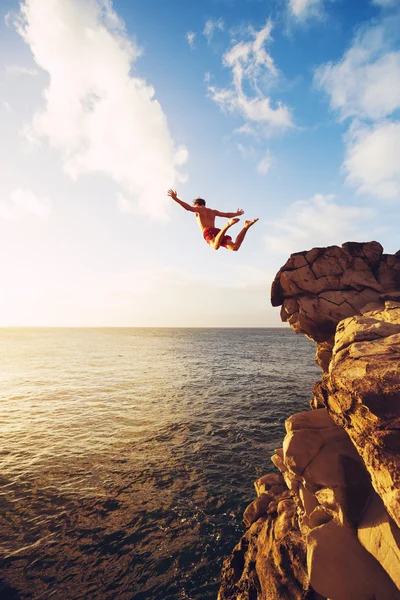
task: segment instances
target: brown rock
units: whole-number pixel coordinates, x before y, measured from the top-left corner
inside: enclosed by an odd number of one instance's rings
[[[400,303],[387,302],[381,311],[374,310],[344,321],[339,324],[334,346],[329,376],[325,376],[323,381],[328,409],[333,419],[346,429],[369,472],[373,486],[382,499],[389,513],[399,527],[400,523]]]
[[[358,539],[363,546],[382,566],[400,590],[400,530],[389,516],[379,496],[375,493],[371,496],[368,508],[358,528]]]
[[[316,343],[316,348],[315,361],[321,368],[324,373],[328,372],[330,361],[332,356],[332,352],[334,341],[333,336],[332,338],[322,342]]]
[[[382,247],[378,242],[361,243],[349,242],[340,247],[334,246],[323,248],[316,248],[310,251],[291,255],[290,259],[279,271],[273,283],[271,291],[271,301],[273,306],[282,305],[281,319],[288,322],[297,333],[302,333],[318,342],[328,341],[334,333],[337,325],[342,319],[359,314],[362,308],[369,302],[379,302],[380,298],[400,291],[400,255],[384,255]]]
[[[249,527],[261,517],[267,515],[267,510],[270,504],[274,499],[273,494],[263,493],[246,508],[243,518],[245,523],[246,527]]]
[[[351,530],[330,519],[329,522],[323,522],[311,530],[307,537],[307,556],[308,572],[311,584],[315,590],[324,596],[333,600],[396,600],[400,600],[400,593],[391,579],[383,568],[365,548],[361,545],[356,536]]]
[[[310,402],[311,408],[315,410],[321,408],[326,408],[326,392],[322,384],[321,380],[314,385],[312,390],[313,394],[313,398]]]
[[[299,530],[296,515],[296,506],[293,499],[278,496],[274,504],[276,509],[265,518],[261,518],[251,526],[234,550],[232,554],[224,563],[221,576],[221,585],[217,600],[324,600],[321,596],[313,591],[309,584],[306,565],[306,551],[305,542]]]
[[[258,497],[266,493],[270,493],[275,496],[280,494],[287,489],[286,488],[284,481],[281,475],[276,473],[272,473],[265,475],[256,481],[254,484]]]
[[[273,461],[281,470],[289,488],[297,494],[300,509],[310,521],[305,522],[309,527],[312,521],[310,507],[314,510],[318,504],[321,510],[325,508],[335,512],[337,521],[356,527],[362,517],[372,489],[370,479],[350,438],[345,430],[335,424],[325,408],[292,415],[285,423],[287,432],[283,445],[283,457]],[[314,500],[307,494],[313,494]]]
[[[286,421],[286,435],[282,447],[276,450],[272,460],[283,475],[266,475],[255,483],[258,498],[245,510],[245,521],[250,527],[224,566],[219,600],[305,600],[327,598],[334,600],[400,600],[400,415],[400,251],[394,255],[383,254],[383,247],[377,242],[362,243],[348,242],[341,247],[316,248],[291,255],[274,280],[271,291],[272,306],[281,306],[281,317],[298,333],[302,333],[317,342],[316,360],[323,372],[322,380],[313,387],[312,410],[294,415]]]

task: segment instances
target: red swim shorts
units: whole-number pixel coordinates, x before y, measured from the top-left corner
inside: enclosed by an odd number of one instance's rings
[[[209,227],[203,230],[203,236],[207,243],[210,244],[221,230],[221,229],[217,228]],[[231,236],[225,235],[224,234],[221,241],[220,246],[225,247],[227,246],[227,243],[232,242],[232,240]]]

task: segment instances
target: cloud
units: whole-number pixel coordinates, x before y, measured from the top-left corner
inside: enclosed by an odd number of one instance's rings
[[[336,63],[329,63],[318,68],[315,74],[315,83],[330,96],[331,107],[338,112],[341,118],[355,117],[375,120],[387,117],[400,107],[400,51],[394,51],[387,48],[391,33],[387,20],[380,24],[365,30],[357,36],[351,48],[347,51],[342,60]]]
[[[358,188],[358,192],[370,194],[388,200],[400,199],[400,123],[386,122],[369,127],[365,126],[357,126],[352,129],[348,137],[347,155],[344,165],[348,182]]]
[[[23,66],[19,65],[7,65],[6,68],[6,73],[10,75],[17,76],[21,76],[19,75],[26,76],[24,75],[30,76],[34,76],[38,75],[39,71],[36,69]]]
[[[388,7],[393,7],[399,5],[400,1],[400,0],[372,0],[372,3],[376,5],[378,5],[385,8]]]
[[[262,159],[258,164],[257,166],[257,170],[260,174],[264,175],[268,173],[272,165],[273,160],[271,154],[269,150],[267,150],[265,155]]]
[[[400,199],[400,123],[396,117],[400,107],[400,53],[397,49],[399,40],[400,22],[399,16],[392,16],[364,27],[356,36],[352,45],[340,61],[321,66],[315,73],[315,81],[318,86],[326,91],[330,97],[331,107],[338,112],[339,119],[352,119],[345,137],[346,157],[343,166],[349,184],[357,188],[359,193],[368,194],[384,200]]]
[[[268,290],[275,274],[271,270],[270,272],[263,268],[256,267],[252,265],[245,265],[243,264],[234,266],[233,272],[229,274],[229,279],[221,280],[220,285],[235,290],[242,290],[255,292],[260,291],[264,293]]]
[[[318,194],[309,200],[295,202],[286,209],[282,217],[269,223],[272,233],[266,237],[267,249],[285,254],[309,249],[316,246],[338,245],[347,241],[363,241],[370,238],[368,232],[359,229],[359,224],[364,221],[369,221],[374,218],[375,212],[368,208],[341,205],[337,203],[332,195],[325,196]]]
[[[183,292],[203,289],[205,291],[223,289],[253,291],[261,291],[267,289],[269,283],[273,277],[273,273],[251,265],[239,264],[234,266],[232,271],[221,273],[217,275],[198,273],[192,270],[188,271],[179,268],[169,267],[149,266],[145,268],[137,268],[129,272],[116,274],[112,276],[109,290],[128,293],[138,296],[150,297],[159,295],[161,291],[169,290],[168,296],[179,288]]]
[[[91,172],[107,175],[118,185],[125,196],[136,203],[140,210],[156,217],[164,217],[166,204],[165,190],[180,180],[180,169],[189,156],[185,147],[175,148],[161,105],[154,97],[154,89],[141,78],[131,76],[130,71],[141,52],[136,43],[128,38],[124,25],[112,8],[111,0],[54,0],[47,2],[40,0],[26,0],[21,4],[19,17],[16,22],[17,30],[31,49],[35,61],[49,76],[49,83],[44,92],[44,107],[34,115],[30,128],[30,137],[47,139],[52,147],[62,152],[65,171],[73,178]]]
[[[196,35],[197,34],[193,32],[189,32],[186,34],[186,38],[189,45],[192,49],[194,48],[194,44]]]
[[[38,218],[41,219],[47,218],[51,212],[51,201],[44,197],[39,197],[30,190],[24,189],[16,189],[10,193],[8,201],[0,201],[0,217],[12,220],[16,220],[26,216],[33,215]]]
[[[270,54],[265,50],[264,45],[271,37],[272,23],[270,19],[260,31],[250,30],[251,40],[247,42],[241,41],[234,44],[223,56],[223,64],[232,71],[232,85],[227,88],[220,88],[209,85],[208,90],[213,101],[217,103],[223,111],[230,113],[239,113],[246,121],[245,126],[251,128],[250,123],[259,125],[265,134],[269,134],[273,130],[284,130],[293,126],[290,109],[279,101],[274,108],[270,98],[264,94],[262,87],[269,85],[277,80],[279,73]],[[252,96],[247,95],[245,88],[251,88]]]
[[[300,21],[305,21],[311,18],[320,18],[322,15],[322,11],[323,5],[322,0],[288,0],[288,4],[289,12],[293,17]]]
[[[249,146],[244,146],[242,143],[238,142],[237,144],[236,142],[236,147],[240,154],[241,154],[242,158],[246,159],[252,156],[254,156],[255,152],[254,148],[252,146],[248,147]]]
[[[118,192],[116,195],[117,205],[121,213],[126,214],[137,214],[137,208],[134,202],[131,200],[125,197],[122,193]]]
[[[209,43],[210,43],[214,35],[215,31],[220,30],[218,31],[223,31],[224,29],[224,23],[221,17],[218,19],[208,19],[205,24],[205,26],[203,31],[203,35],[207,38],[208,42]]]

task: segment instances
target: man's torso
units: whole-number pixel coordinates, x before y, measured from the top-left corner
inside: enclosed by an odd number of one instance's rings
[[[203,231],[207,228],[215,228],[215,210],[204,207],[198,212],[196,212],[196,218],[201,230]]]

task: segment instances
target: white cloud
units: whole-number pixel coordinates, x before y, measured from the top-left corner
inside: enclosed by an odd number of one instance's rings
[[[325,196],[318,194],[309,200],[296,202],[289,206],[281,218],[270,222],[269,226],[273,231],[265,238],[269,250],[280,252],[287,254],[297,251],[302,251],[318,246],[337,245],[350,240],[355,241],[363,241],[370,238],[369,234],[359,229],[359,224],[363,221],[369,221],[375,216],[375,212],[370,209],[363,207],[339,205],[332,195]]]
[[[209,43],[210,43],[214,35],[215,31],[220,30],[218,31],[223,31],[224,29],[224,23],[221,17],[218,19],[208,19],[205,24],[204,31],[203,29],[203,34],[207,39]]]
[[[267,150],[265,155],[262,159],[258,164],[257,166],[257,170],[260,174],[264,175],[268,173],[272,165],[273,160],[271,154],[269,150]]]
[[[225,111],[229,113],[239,113],[246,121],[246,126],[250,127],[249,123],[260,125],[265,133],[270,133],[274,128],[283,130],[293,126],[291,114],[289,108],[280,102],[274,108],[270,98],[263,93],[262,87],[276,81],[278,75],[278,71],[270,54],[265,50],[264,45],[271,37],[272,24],[270,19],[260,31],[249,30],[252,38],[249,42],[240,41],[236,43],[223,55],[223,64],[232,70],[232,85],[228,88],[220,88],[209,85],[208,90],[212,99]],[[249,86],[254,94],[250,97],[245,90]]]
[[[221,273],[217,276],[210,274],[200,274],[194,271],[188,271],[173,267],[158,267],[149,265],[144,268],[138,268],[130,272],[113,274],[109,290],[125,292],[140,296],[148,296],[159,295],[161,290],[173,290],[177,288],[189,290],[200,289],[208,290],[211,288],[215,290],[219,289],[244,290],[248,291],[265,290],[273,277],[273,273],[252,265],[238,264],[233,267],[233,271]],[[172,293],[168,291],[168,296]]]
[[[257,137],[257,133],[258,133],[255,128],[252,127],[247,123],[235,129],[234,132],[235,134],[252,136],[253,137]]]
[[[250,147],[246,146],[239,142],[236,145],[236,147],[239,152],[244,159],[246,159],[252,156],[254,156],[255,152],[254,148],[251,145]]]
[[[329,63],[316,70],[315,79],[317,85],[326,91],[330,97],[332,108],[338,111],[342,118],[353,117],[366,118],[375,120],[387,117],[400,107],[400,51],[389,51],[387,41],[389,34],[387,21],[366,30],[357,36],[352,46],[338,63]]]
[[[189,45],[192,49],[194,48],[194,44],[196,35],[197,34],[193,32],[189,32],[186,34],[186,38]]]
[[[116,195],[117,205],[121,213],[126,214],[137,214],[137,208],[134,202],[131,200],[125,197],[122,193],[118,192]]]
[[[288,5],[290,14],[294,17],[300,21],[304,21],[310,18],[320,17],[322,14],[322,6],[323,8],[322,0],[289,0]]]
[[[275,273],[271,271],[269,272],[263,268],[256,267],[252,265],[236,265],[233,272],[233,277],[231,273],[229,280],[223,281],[220,283],[225,287],[241,290],[252,291],[259,291],[264,292],[269,289],[271,283],[274,278]]]
[[[44,108],[35,114],[30,128],[32,137],[47,138],[51,146],[63,152],[65,172],[75,178],[84,173],[91,172],[106,174],[119,185],[125,195],[136,202],[141,210],[157,217],[164,216],[167,203],[165,191],[180,180],[179,168],[187,161],[187,148],[176,149],[168,129],[166,118],[159,103],[154,97],[154,89],[142,79],[130,75],[131,67],[142,51],[128,38],[123,24],[112,8],[111,0],[54,0],[47,2],[40,0],[26,0],[21,5],[19,18],[16,24],[18,31],[30,48],[37,64],[48,73],[50,81],[44,92]]]
[[[400,4],[400,0],[372,0],[372,3],[386,8],[387,7],[392,7],[396,6]]]
[[[339,62],[321,66],[315,73],[315,82],[330,95],[331,107],[338,112],[340,119],[352,118],[353,120],[345,137],[346,155],[343,167],[347,177],[347,182],[357,188],[359,193],[368,194],[387,200],[400,199],[400,123],[397,119],[397,112],[400,108],[400,52],[398,48],[400,22],[398,17],[392,16],[381,20],[376,24],[364,27],[357,35],[352,45]]]
[[[30,190],[24,189],[16,189],[10,193],[8,201],[0,201],[0,217],[12,220],[19,219],[29,215],[33,215],[39,219],[47,218],[51,212],[51,201],[44,197],[39,197]]]
[[[344,165],[348,182],[358,188],[359,192],[370,194],[389,200],[400,199],[400,123],[385,122],[371,127],[363,126],[354,127],[350,132],[347,151],[347,155]]]
[[[17,65],[13,64],[15,65],[7,65],[6,68],[6,73],[10,75],[17,76],[23,75],[31,76],[35,76],[39,73],[37,69],[26,67],[21,65]]]

